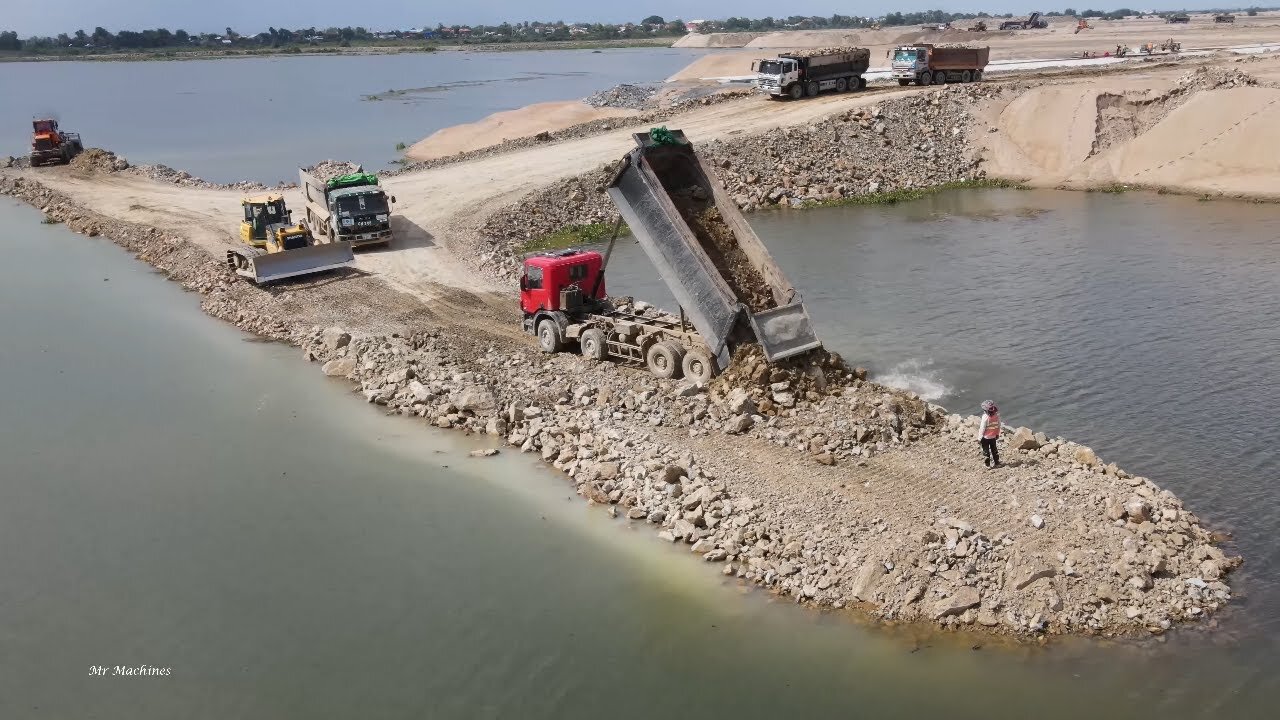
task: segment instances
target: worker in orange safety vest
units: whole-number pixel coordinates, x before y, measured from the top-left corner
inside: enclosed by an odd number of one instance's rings
[[[992,400],[986,400],[980,405],[983,411],[978,430],[978,439],[982,449],[985,465],[989,468],[996,468],[1001,466],[998,452],[997,443],[1000,436],[1002,427],[997,407]]]

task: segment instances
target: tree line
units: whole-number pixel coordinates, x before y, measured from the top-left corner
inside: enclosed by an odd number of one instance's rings
[[[705,21],[691,29],[682,19],[668,20],[653,14],[636,23],[577,23],[528,21],[488,26],[437,25],[423,30],[375,32],[363,27],[342,27],[285,29],[272,27],[255,34],[242,34],[227,26],[223,34],[198,33],[162,28],[113,32],[98,26],[90,33],[80,30],[51,37],[20,38],[15,31],[0,31],[0,52],[89,52],[163,50],[200,47],[290,48],[305,45],[330,45],[345,46],[391,41],[405,42],[492,43],[579,40],[603,40],[680,36],[692,29],[703,32],[768,31],[794,29],[855,29],[882,26],[934,25],[981,18],[1011,18],[1013,14],[955,13],[938,10],[915,12],[893,12],[876,18],[835,14],[828,16],[800,16],[752,18],[740,17]],[[1109,19],[1119,19],[1143,14],[1128,8],[1109,11],[1068,9],[1044,13],[1048,16],[1072,16]],[[1255,15],[1260,8],[1249,8],[1248,15]]]

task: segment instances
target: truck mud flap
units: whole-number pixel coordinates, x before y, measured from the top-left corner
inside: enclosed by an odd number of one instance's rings
[[[821,343],[814,332],[811,321],[802,303],[798,302],[761,312],[749,316],[750,322],[764,352],[767,361],[772,362],[797,355],[821,347]]]
[[[268,283],[291,277],[337,269],[353,264],[354,256],[351,245],[345,242],[315,244],[307,247],[273,253],[255,255],[247,258],[247,268],[239,269],[235,272],[259,283]]]

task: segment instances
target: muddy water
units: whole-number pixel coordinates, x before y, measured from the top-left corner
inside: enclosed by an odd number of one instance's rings
[[[706,51],[693,49],[637,48],[487,53],[457,52],[339,57],[278,57],[171,62],[82,62],[0,63],[0,118],[0,155],[21,155],[29,150],[31,114],[59,116],[67,130],[80,132],[87,146],[106,147],[138,163],[164,163],[216,182],[297,180],[296,167],[332,157],[354,161],[376,171],[400,156],[396,143],[412,144],[439,129],[480,119],[492,113],[539,102],[577,99],[621,83],[660,82]]]
[[[1215,361],[1248,378],[1247,392],[1215,380],[1233,423],[1261,423],[1252,408],[1275,405],[1274,362],[1258,346],[1274,339],[1274,250],[1261,240],[1268,218],[1225,214],[1206,246],[1166,241],[1189,227],[1191,212],[1144,241],[1126,218],[1150,200],[1104,197],[1091,216],[1098,244],[1048,235],[1064,205],[1033,218],[1017,212],[1028,196],[989,195],[883,210],[756,219],[771,246],[793,232],[779,258],[808,294],[824,337],[855,358],[933,357],[932,372],[960,400],[999,389],[1011,418],[1054,418],[1043,425],[1090,439],[1121,463],[1147,465],[1213,519],[1235,527],[1250,563],[1242,579],[1249,598],[1217,634],[1184,633],[1140,646],[1063,641],[1048,649],[1004,648],[989,640],[863,627],[844,615],[819,615],[742,589],[678,549],[582,505],[561,478],[522,456],[470,460],[466,439],[378,414],[282,347],[260,344],[199,313],[196,300],[107,243],[39,224],[37,212],[0,200],[0,249],[0,360],[5,382],[0,424],[0,717],[261,718],[296,717],[641,717],[666,716],[953,717],[1263,717],[1280,697],[1276,675],[1274,555],[1266,543],[1276,530],[1273,458],[1248,461],[1235,444],[1266,445],[1266,427],[1229,433],[1220,472],[1207,476],[1176,396],[1213,379],[1203,368],[1164,369],[1179,353],[1142,348],[1171,331],[1151,326],[1172,312],[1185,353],[1213,344]],[[1092,415],[1057,410],[1017,379],[1044,371],[1038,346],[1075,346],[1116,348],[1090,371],[1104,386],[1077,391],[1108,400]],[[1145,407],[1155,448],[1126,437],[1143,429],[1130,422],[1118,447],[1096,439],[1119,408]],[[933,317],[981,300],[998,277],[983,323],[949,331]],[[169,668],[163,677],[90,677],[93,665]],[[1002,327],[1023,327],[1020,374],[1006,365]],[[1145,299],[1143,287],[1183,281],[1195,301]],[[1049,312],[1052,277],[1060,294],[1080,299],[1087,282],[1090,310]],[[959,266],[969,242],[1005,270],[967,273]],[[989,354],[914,339],[902,330],[908,319],[917,333],[972,340]],[[1132,257],[1130,283],[1089,282],[1086,269],[1115,276],[1117,256]],[[1142,327],[1120,337],[1109,325],[1118,304]],[[824,243],[832,260],[804,265],[806,243]],[[833,311],[844,292],[857,293],[856,314]],[[1082,315],[1103,335],[1078,334]],[[986,228],[963,242],[948,231]],[[1015,290],[1040,287],[1034,304]]]

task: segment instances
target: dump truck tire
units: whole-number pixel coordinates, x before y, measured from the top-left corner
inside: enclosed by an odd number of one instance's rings
[[[922,72],[916,79],[915,83],[919,86],[924,86],[929,84],[931,80],[931,74],[927,72]]]
[[[835,87],[835,91],[838,93],[843,93],[849,90],[848,80],[844,78],[840,78],[836,80]]]
[[[976,70],[974,74],[973,78],[975,82],[981,81],[983,80],[984,70]]]
[[[961,79],[961,83],[968,83],[972,81],[972,75],[970,71],[966,70],[962,72]]]
[[[582,355],[585,357],[599,361],[605,360],[608,354],[605,335],[603,331],[597,328],[589,328],[583,332],[579,339],[579,343]]]
[[[646,365],[654,376],[663,379],[671,379],[679,376],[681,369],[682,354],[679,347],[669,342],[664,341],[653,344],[646,353]]]
[[[907,79],[899,79],[897,83],[901,86],[908,86],[911,82],[911,80]]]
[[[857,85],[856,89],[860,91],[866,89],[867,85],[867,78],[860,75],[857,79]]]
[[[682,362],[682,368],[685,379],[703,385],[709,383],[716,373],[715,363],[706,352],[698,349],[694,349],[687,352]]]
[[[553,319],[542,319],[537,326],[537,335],[539,342],[539,347],[543,352],[551,354],[557,353],[563,350],[563,339],[558,325]]]
[[[940,70],[934,73],[933,78],[933,83],[937,85],[941,85],[946,84],[947,80],[946,73]]]
[[[805,94],[809,97],[815,97],[819,94],[820,88],[819,84],[816,82],[810,82],[805,85]]]
[[[797,100],[804,96],[804,89],[800,82],[792,85],[788,92],[789,95],[792,99]]]

